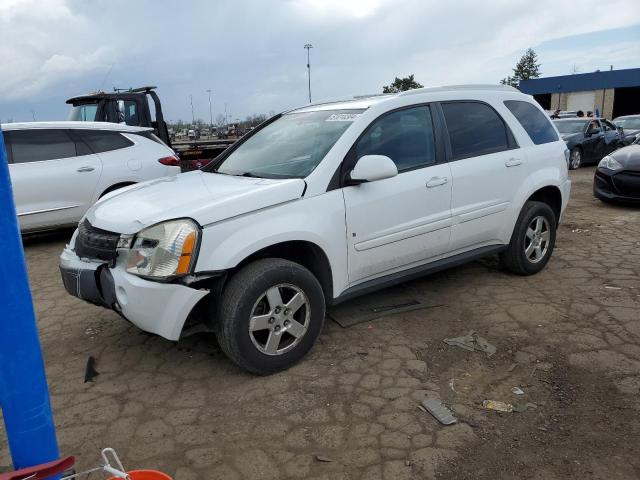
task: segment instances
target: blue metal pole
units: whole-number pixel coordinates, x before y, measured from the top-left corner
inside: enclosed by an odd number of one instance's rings
[[[26,268],[24,255],[12,192],[2,131],[0,128],[0,250],[2,257],[0,264],[0,401],[10,450],[15,469],[19,469],[58,459],[59,454],[44,367]]]

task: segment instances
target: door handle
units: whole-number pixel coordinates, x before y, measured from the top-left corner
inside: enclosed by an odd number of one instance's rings
[[[88,166],[84,166],[77,169],[77,172],[82,172],[80,173],[86,172],[90,172],[95,170],[95,168],[93,167]]]
[[[445,177],[432,177],[428,182],[427,180],[426,186],[427,188],[431,188],[443,185],[447,183],[449,178]]]
[[[517,158],[510,158],[509,160],[505,162],[505,166],[507,167],[511,167],[518,166],[522,164],[522,160]]]

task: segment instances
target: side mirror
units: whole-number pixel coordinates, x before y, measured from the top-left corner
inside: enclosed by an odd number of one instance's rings
[[[393,177],[399,174],[396,165],[389,157],[381,155],[366,155],[358,159],[355,166],[349,175],[350,184],[357,184],[375,181]]]

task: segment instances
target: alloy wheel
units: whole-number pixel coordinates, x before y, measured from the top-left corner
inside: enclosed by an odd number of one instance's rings
[[[253,307],[249,324],[249,332],[253,345],[262,353],[268,355],[281,355],[295,348],[300,342],[306,333],[310,322],[310,305],[307,297],[301,289],[291,284],[279,284],[268,289],[259,297]]]
[[[580,167],[581,163],[581,153],[580,149],[576,148],[575,149],[571,151],[571,156],[570,160],[572,169],[577,169]]]
[[[527,228],[526,233],[524,249],[525,255],[531,263],[539,263],[545,256],[549,248],[551,235],[549,222],[544,216],[537,216],[532,219]]]

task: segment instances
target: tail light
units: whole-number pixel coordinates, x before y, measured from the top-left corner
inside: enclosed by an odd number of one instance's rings
[[[180,166],[180,161],[178,157],[174,155],[171,155],[158,159],[159,163],[160,163],[166,166]]]

